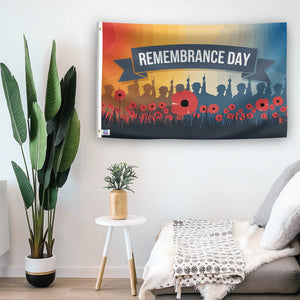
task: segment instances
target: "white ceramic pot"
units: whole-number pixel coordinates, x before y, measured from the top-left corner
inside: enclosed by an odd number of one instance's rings
[[[56,267],[56,256],[54,255],[51,257],[46,257],[44,254],[44,258],[38,259],[33,259],[29,257],[25,257],[25,268],[26,278],[28,282],[32,285],[36,287],[46,287],[50,285],[54,280],[55,279]]]

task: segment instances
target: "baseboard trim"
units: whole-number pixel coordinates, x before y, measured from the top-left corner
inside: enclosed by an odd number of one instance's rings
[[[56,267],[56,276],[63,278],[96,278],[98,274],[99,267]],[[129,267],[105,267],[104,278],[129,278]],[[24,266],[20,267],[0,266],[0,277],[24,277],[25,275]],[[136,267],[137,277],[141,278],[143,271],[144,267]]]

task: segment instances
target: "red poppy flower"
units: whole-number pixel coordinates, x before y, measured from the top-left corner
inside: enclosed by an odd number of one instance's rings
[[[282,106],[280,109],[281,112],[286,112],[287,108],[286,106]]]
[[[249,110],[253,108],[253,105],[249,103],[246,105],[247,110],[248,109]]]
[[[272,114],[272,117],[275,119],[279,117],[279,114],[276,112]]]
[[[269,107],[269,103],[268,99],[258,99],[255,104],[256,109],[260,111],[267,111]]]
[[[108,106],[111,110],[112,109],[115,107],[110,103],[109,102]]]
[[[162,117],[162,113],[160,112],[156,112],[154,116],[155,116],[156,119],[160,120]]]
[[[130,112],[131,111],[131,107],[129,106],[127,106],[126,109],[127,112]]]
[[[164,109],[164,113],[167,114],[169,113],[169,111],[166,107],[166,109]]]
[[[143,104],[141,106],[140,104],[140,109],[141,111],[145,111],[147,108],[147,106]]]
[[[275,108],[276,107],[272,104],[269,106],[270,110],[274,110]]]
[[[243,109],[240,108],[239,111],[239,113],[243,113]]]
[[[150,111],[155,111],[156,109],[156,104],[154,103],[150,103],[148,106]]]
[[[284,120],[282,117],[280,118],[279,119],[279,123],[282,124],[283,124]]]
[[[237,107],[233,104],[231,104],[227,107],[231,110],[233,110]]]
[[[230,113],[227,115],[227,118],[233,120],[234,118],[234,114]]]
[[[177,120],[183,120],[183,115],[179,115],[175,118],[177,118]]]
[[[212,114],[214,114],[218,112],[219,110],[219,106],[216,104],[211,104],[213,105],[209,105],[208,112]]]
[[[262,113],[261,116],[261,118],[267,120],[268,118],[268,117],[266,113]]]
[[[253,113],[249,112],[251,113],[247,113],[246,117],[247,115],[247,119],[249,119],[253,118],[254,114],[253,116]]]
[[[130,111],[129,114],[129,116],[133,119],[135,119],[137,116],[135,112],[134,111]]]
[[[171,111],[174,115],[176,110],[176,109],[172,108]]]
[[[160,108],[163,109],[167,106],[166,105],[164,102],[160,102],[159,105]]]
[[[229,109],[228,108],[224,108],[223,112],[224,110],[224,114],[228,114],[229,113]]]
[[[254,107],[252,110],[253,113],[256,113],[256,109]]]
[[[120,89],[118,90],[116,90],[114,94],[114,98],[119,101],[123,100],[124,99],[126,95],[124,91]]]
[[[245,113],[241,113],[240,118],[239,116],[239,120],[245,120],[246,116],[246,114]]]
[[[103,102],[102,104],[102,109],[106,108],[105,107],[105,104]]]
[[[193,114],[194,119],[195,118],[200,118],[200,114],[196,112]]]
[[[119,111],[120,111],[118,107],[117,107],[114,109],[115,113],[119,113]]]
[[[121,117],[121,118],[124,122],[128,123],[129,119],[129,118],[126,114],[122,114]]]
[[[283,104],[283,100],[281,96],[276,96],[278,97],[274,97],[273,100],[273,104],[277,106],[281,106]]]
[[[218,114],[218,116],[217,114],[215,118],[217,122],[218,121],[219,122],[223,120],[223,116],[221,114]]]
[[[173,116],[172,115],[168,115],[167,114],[166,119],[172,121],[173,120]]]
[[[207,106],[205,105],[201,105],[199,109],[200,112],[202,113],[206,113],[207,111]]]
[[[173,108],[175,114],[180,115],[192,114],[196,110],[198,105],[198,101],[197,96],[193,93],[187,90],[184,90],[180,92],[176,92],[176,93],[172,95],[172,110]]]
[[[133,108],[137,107],[136,106],[136,103],[132,102],[131,104],[130,102],[130,107]]]

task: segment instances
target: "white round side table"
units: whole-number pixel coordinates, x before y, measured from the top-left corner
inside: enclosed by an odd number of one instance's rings
[[[108,216],[104,216],[96,218],[95,221],[96,224],[108,227],[105,244],[104,247],[102,260],[97,279],[95,290],[99,291],[101,286],[102,281],[106,263],[107,259],[109,246],[114,226],[115,227],[123,227],[125,241],[128,261],[129,265],[130,274],[131,292],[134,297],[137,293],[136,290],[137,278],[136,273],[135,264],[132,246],[130,234],[130,226],[140,225],[146,222],[147,220],[145,217],[132,215],[128,215],[127,219],[121,220],[113,220]]]

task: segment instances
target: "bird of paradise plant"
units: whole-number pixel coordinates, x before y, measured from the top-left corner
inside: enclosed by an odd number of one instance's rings
[[[22,105],[18,83],[5,64],[1,63],[1,75],[3,88],[11,121],[12,129],[14,138],[20,146],[24,163],[25,171],[13,160],[12,165],[24,203],[26,219],[29,231],[29,241],[31,252],[30,258],[42,258],[45,246],[47,251],[47,258],[52,256],[54,243],[53,232],[58,191],[66,182],[70,169],[78,150],[80,135],[80,122],[75,108],[76,76],[76,69],[72,66],[60,83],[56,63],[56,45],[54,40],[53,42],[47,82],[45,108],[43,112],[37,102],[37,95],[34,82],[28,48],[27,41],[24,35],[26,88],[27,102],[27,116],[26,120]],[[31,168],[27,162],[23,146],[27,139],[29,134],[29,148]]]

